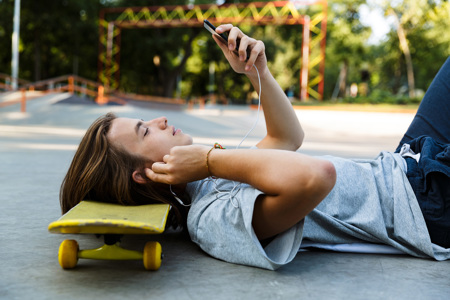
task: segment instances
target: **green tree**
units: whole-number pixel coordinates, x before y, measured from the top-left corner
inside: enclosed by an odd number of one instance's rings
[[[90,66],[96,65],[96,47],[91,46],[96,44],[98,33],[97,21],[99,4],[88,0],[77,1],[73,0],[55,1],[48,0],[30,1],[21,1],[20,50],[19,77],[30,80],[38,80],[70,73],[75,73],[95,80],[96,69]],[[1,61],[0,70],[10,71],[12,20],[12,12],[14,0],[3,1],[0,7],[1,20],[0,25],[0,34],[4,35],[0,52]]]
[[[415,87],[426,88],[431,80],[425,78],[433,78],[436,71],[449,54],[450,44],[448,29],[450,25],[449,17],[450,13],[450,7],[448,1],[419,0],[406,0],[401,2],[397,1],[395,2],[387,1],[383,2],[381,7],[385,10],[387,16],[393,16],[395,35],[391,33],[385,47],[389,47],[390,59],[393,64],[397,68],[392,73],[396,74],[397,84],[401,84],[401,72],[403,65],[406,70],[406,78],[410,98],[415,97]],[[403,60],[396,53],[399,51],[395,49],[399,49],[403,55]],[[392,61],[397,55],[396,62]],[[419,85],[416,84],[419,77]],[[393,41],[397,38],[397,42]]]
[[[0,0],[0,14],[1,16],[0,21],[0,72],[4,73],[11,74],[11,40],[13,29],[13,22],[14,0]]]
[[[365,59],[367,52],[367,41],[371,33],[371,29],[361,23],[359,11],[360,6],[366,2],[362,1],[334,0],[336,1],[329,1],[329,5],[327,33],[326,64],[326,72],[325,76],[326,88],[326,95],[330,96],[334,99],[340,96],[345,96],[348,82],[358,82],[361,80],[360,75],[361,70],[367,67],[367,60]]]
[[[178,27],[176,28],[122,29],[121,47],[120,54],[121,67],[120,88],[125,91],[164,96],[165,97],[174,97],[177,84],[184,75],[185,67],[188,60],[192,54],[192,44],[198,35],[202,32],[201,28]],[[140,0],[128,1],[114,1],[114,6],[123,7],[129,7],[160,6],[162,1],[144,1]],[[206,1],[188,1],[173,0],[169,1],[164,1],[163,5],[184,5],[188,3],[203,3]]]

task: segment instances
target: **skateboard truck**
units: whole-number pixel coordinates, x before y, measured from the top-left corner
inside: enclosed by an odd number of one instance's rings
[[[133,250],[125,249],[119,246],[122,235],[108,234],[104,234],[104,245],[98,248],[92,249],[80,250],[77,241],[73,240],[65,240],[61,243],[58,254],[58,259],[60,266],[64,269],[71,269],[75,267],[79,259],[116,260],[142,260],[144,265],[145,269],[155,271],[160,268],[163,257],[161,245],[157,242],[153,241],[147,242],[142,252]]]

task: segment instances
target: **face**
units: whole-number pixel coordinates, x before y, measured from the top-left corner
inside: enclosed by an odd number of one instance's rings
[[[114,144],[123,148],[130,153],[139,155],[154,162],[159,162],[163,161],[163,156],[169,153],[170,149],[175,146],[189,145],[193,143],[191,136],[184,134],[181,130],[167,124],[167,118],[161,117],[147,121],[143,121],[139,119],[121,118],[117,118],[113,120],[111,127],[108,133],[108,139]]]

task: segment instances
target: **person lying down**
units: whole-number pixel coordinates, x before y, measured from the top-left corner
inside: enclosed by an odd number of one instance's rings
[[[63,214],[84,199],[131,205],[163,202],[172,205],[171,226],[186,228],[192,240],[211,256],[228,262],[274,270],[290,262],[299,252],[302,242],[333,245],[383,245],[398,252],[418,257],[445,260],[450,259],[450,123],[450,58],[446,61],[427,92],[411,125],[395,151],[383,151],[375,159],[353,160],[329,156],[314,157],[305,155],[297,151],[303,143],[304,133],[300,122],[286,96],[268,69],[264,43],[245,35],[239,28],[226,24],[215,29],[219,33],[228,33],[228,44],[222,43],[217,37],[213,37],[234,71],[247,77],[259,94],[267,131],[266,136],[251,149],[224,149],[219,144],[208,146],[194,144],[190,135],[171,125],[165,117],[147,120],[123,118],[110,113],[100,117],[90,126],[82,140],[61,186],[60,201]],[[233,52],[239,39],[238,56]]]

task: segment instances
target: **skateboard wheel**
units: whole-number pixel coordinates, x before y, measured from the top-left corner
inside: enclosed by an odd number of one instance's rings
[[[79,248],[78,243],[74,240],[65,240],[61,243],[58,254],[58,259],[60,266],[64,269],[70,269],[75,267],[77,263],[78,259],[78,252]]]
[[[143,262],[144,266],[147,270],[151,270],[155,271],[159,269],[161,265],[162,255],[162,249],[160,243],[156,242],[147,242],[144,248],[143,255]]]

